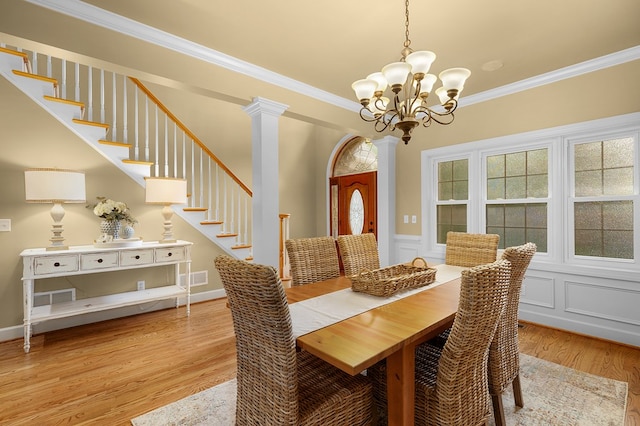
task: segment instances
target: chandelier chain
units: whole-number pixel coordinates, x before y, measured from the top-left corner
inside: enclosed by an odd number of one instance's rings
[[[409,38],[409,0],[405,0],[405,38],[404,47],[408,49],[411,43],[411,42]]]

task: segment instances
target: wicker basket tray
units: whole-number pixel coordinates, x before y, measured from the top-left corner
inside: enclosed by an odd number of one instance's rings
[[[364,270],[358,274],[350,277],[353,291],[366,293],[371,295],[384,297],[392,295],[399,291],[403,290],[416,288],[430,284],[435,281],[436,269],[428,267],[426,261],[421,258],[416,258],[409,264],[400,264],[370,271]]]

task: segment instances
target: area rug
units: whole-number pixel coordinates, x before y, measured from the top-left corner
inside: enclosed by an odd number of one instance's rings
[[[584,426],[620,426],[624,424],[628,386],[626,382],[622,382],[584,373],[533,357],[521,354],[521,383],[525,407],[516,409],[510,389],[503,396],[507,426],[523,425]],[[175,426],[179,425],[202,426],[234,426],[236,387],[234,379],[214,387],[137,417],[131,421],[134,426]],[[492,418],[490,424],[494,424]]]

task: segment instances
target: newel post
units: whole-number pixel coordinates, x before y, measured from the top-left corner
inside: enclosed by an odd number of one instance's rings
[[[252,185],[253,189],[252,206],[253,258],[255,263],[270,265],[278,269],[279,263],[279,218],[278,151],[279,147],[278,138],[278,119],[289,106],[266,99],[255,97],[253,102],[242,109],[252,118]]]

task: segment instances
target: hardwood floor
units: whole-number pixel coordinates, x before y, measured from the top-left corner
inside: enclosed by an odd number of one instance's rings
[[[22,339],[0,343],[0,425],[128,425],[132,418],[161,406],[198,392],[234,377],[236,372],[235,347],[231,318],[224,299],[192,305],[191,317],[185,317],[184,308],[154,312],[33,336],[31,353],[22,352]],[[640,350],[525,323],[520,331],[522,352],[587,372],[629,382],[626,426],[640,426]]]

